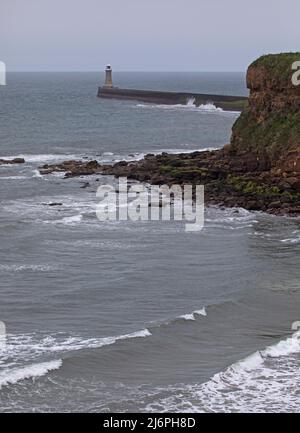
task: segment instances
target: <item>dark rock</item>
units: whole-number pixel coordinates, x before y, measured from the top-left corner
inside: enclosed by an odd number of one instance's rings
[[[281,201],[273,201],[275,202],[271,202],[268,206],[268,208],[273,209],[277,209],[281,208],[282,205]]]
[[[64,203],[56,202],[52,202],[48,203],[43,203],[44,206],[48,206],[52,207],[57,206],[62,206],[63,204]]]
[[[260,205],[258,201],[256,200],[251,200],[247,202],[246,208],[249,210],[260,210]]]
[[[25,163],[25,159],[23,158],[14,158],[11,162],[14,164],[21,164]]]
[[[89,161],[86,165],[87,168],[90,169],[97,169],[101,166],[100,165],[96,160],[91,160],[93,161]]]
[[[10,160],[4,159],[0,159],[0,165],[3,164],[1,165],[10,164],[21,164],[25,163],[25,159],[23,158],[15,158]]]
[[[287,190],[291,189],[291,185],[287,182],[285,181],[281,181],[278,185],[279,188],[284,191]]]
[[[297,191],[300,191],[300,178],[294,177],[289,177],[285,179],[285,182],[289,184],[291,188]]]
[[[84,182],[82,186],[80,188],[84,189],[85,188],[90,187],[90,183],[88,182]]]

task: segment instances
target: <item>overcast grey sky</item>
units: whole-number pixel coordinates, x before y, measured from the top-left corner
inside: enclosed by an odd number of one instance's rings
[[[300,51],[300,0],[104,0],[0,0],[0,59],[6,63],[9,70],[102,70],[106,63],[112,63],[114,70],[179,71],[243,71],[252,60],[265,53],[287,51]]]

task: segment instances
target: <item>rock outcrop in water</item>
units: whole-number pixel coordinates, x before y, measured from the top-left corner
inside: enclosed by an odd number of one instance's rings
[[[16,158],[12,159],[0,159],[0,165],[16,164],[20,164],[25,163],[25,160],[22,158]]]
[[[292,63],[300,60],[300,53],[263,56],[250,65],[247,74],[247,84],[250,90],[249,104],[235,123],[233,127],[231,142],[222,149],[210,152],[198,152],[174,155],[163,153],[159,155],[147,155],[143,160],[131,162],[123,161],[113,165],[101,165],[96,161],[85,162],[79,161],[67,161],[61,164],[41,167],[41,173],[46,174],[55,171],[65,171],[67,177],[91,174],[103,174],[121,176],[155,184],[205,184],[206,203],[228,206],[240,206],[250,210],[260,210],[277,214],[300,215],[300,86],[292,85]]]
[[[55,164],[50,165],[46,164],[41,167],[39,171],[43,175],[49,174],[53,172],[64,172],[66,178],[71,177],[91,175],[99,172],[101,165],[95,160],[86,162],[85,161],[68,160],[70,161],[65,161],[61,163]]]

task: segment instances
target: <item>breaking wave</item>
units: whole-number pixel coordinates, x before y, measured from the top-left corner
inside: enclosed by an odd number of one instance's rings
[[[18,383],[20,381],[27,379],[31,379],[44,376],[49,372],[55,370],[59,369],[62,365],[62,360],[55,360],[53,361],[33,364],[24,367],[11,369],[10,371],[5,371],[0,373],[0,391],[3,386],[6,386]]]
[[[22,380],[30,378],[40,377],[46,374],[50,371],[59,369],[63,363],[62,359],[45,362],[35,362],[37,358],[47,355],[52,356],[59,353],[63,355],[67,353],[84,349],[96,349],[113,344],[119,341],[137,338],[144,338],[152,335],[148,329],[142,329],[142,330],[127,334],[117,336],[97,338],[67,337],[61,337],[59,334],[54,336],[47,336],[39,339],[34,334],[30,335],[7,335],[6,343],[0,347],[0,362],[2,369],[0,373],[0,387],[14,384]],[[21,365],[24,363],[32,363],[28,365]],[[14,358],[14,362],[10,361]]]
[[[8,159],[23,158],[25,161],[25,163],[36,163],[49,162],[62,161],[70,159],[76,159],[81,157],[83,157],[79,155],[57,154],[22,154],[18,155],[0,156],[0,159]]]
[[[299,412],[299,402],[298,389],[300,385],[300,375],[299,371],[300,363],[299,355],[300,351],[300,332],[298,331],[288,338],[268,347],[262,351],[258,351],[240,361],[233,364],[224,371],[216,374],[207,383],[171,388],[172,396],[165,398],[159,398],[146,406],[145,410],[151,412],[155,411],[170,412],[277,412]]]
[[[200,310],[196,310],[191,313],[190,313],[183,315],[179,316],[180,319],[189,320],[196,320],[196,317],[199,316],[207,316],[207,313],[205,307]]]
[[[59,333],[54,335],[49,335],[40,337],[34,334],[7,335],[5,346],[0,347],[0,362],[13,358],[17,360],[29,360],[33,359],[37,356],[53,353],[61,353],[80,350],[83,349],[90,349],[99,348],[116,343],[118,341],[136,338],[144,338],[152,335],[150,331],[146,328],[132,333],[113,336],[103,337],[85,338],[77,336],[66,336]]]
[[[174,110],[183,110],[192,112],[199,111],[197,112],[214,113],[231,114],[235,115],[239,115],[241,113],[238,111],[225,111],[221,108],[216,106],[210,102],[196,106],[195,102],[195,98],[190,98],[186,104],[152,104],[148,103],[142,104],[140,103],[135,106],[143,109],[151,109]]]

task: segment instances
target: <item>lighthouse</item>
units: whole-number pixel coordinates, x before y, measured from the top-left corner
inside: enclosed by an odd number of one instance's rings
[[[105,83],[104,87],[108,88],[112,88],[113,87],[112,74],[112,68],[110,64],[109,63],[106,67],[105,72]]]

